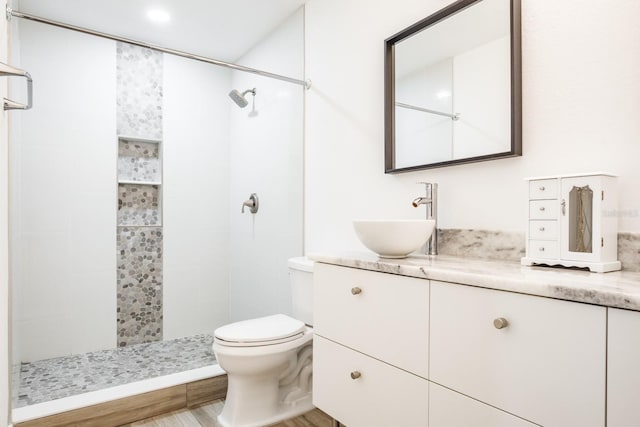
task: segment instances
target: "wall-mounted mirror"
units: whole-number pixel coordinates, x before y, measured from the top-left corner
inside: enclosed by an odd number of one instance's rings
[[[520,40],[520,0],[460,0],[385,40],[385,173],[393,173],[501,158],[521,155],[521,63]]]

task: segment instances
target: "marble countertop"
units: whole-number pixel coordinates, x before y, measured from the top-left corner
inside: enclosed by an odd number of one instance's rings
[[[439,281],[449,282],[565,300],[640,311],[640,272],[630,272],[622,271],[606,273],[593,273],[586,271],[572,269],[545,267],[527,267],[514,262],[487,261],[448,256],[430,256],[412,255],[404,259],[382,259],[371,253],[355,253],[325,254],[315,253],[307,256],[317,262]]]

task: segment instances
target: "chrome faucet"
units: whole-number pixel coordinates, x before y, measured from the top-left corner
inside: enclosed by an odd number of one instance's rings
[[[434,231],[433,232],[427,243],[427,255],[437,255],[437,190],[438,183],[418,182],[418,184],[425,184],[426,197],[417,197],[412,202],[412,206],[416,208],[422,204],[426,205],[426,219],[430,219],[435,221]]]

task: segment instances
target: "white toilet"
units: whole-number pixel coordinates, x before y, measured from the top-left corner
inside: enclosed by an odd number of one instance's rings
[[[297,416],[314,408],[311,401],[312,377],[312,345],[313,273],[313,262],[303,257],[289,259],[288,263],[292,290],[293,318],[280,314],[228,324],[215,330],[213,348],[218,363],[228,376],[228,389],[224,408],[217,421],[224,427],[260,427]]]

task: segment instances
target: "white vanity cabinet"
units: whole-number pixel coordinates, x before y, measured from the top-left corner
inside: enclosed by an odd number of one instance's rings
[[[314,271],[314,334],[321,336],[415,374],[426,378],[428,369],[429,291],[429,281],[420,279],[325,264],[316,264]]]
[[[640,312],[608,308],[608,347],[607,370],[607,427],[635,427],[640,426]]]
[[[354,350],[324,338],[316,334],[314,338],[313,385],[313,403],[348,427],[426,427],[428,423],[428,382],[424,379]]]
[[[606,308],[589,305],[488,289],[431,281],[430,380],[468,396],[537,424],[549,427],[558,426],[603,427],[605,423]]]
[[[428,383],[426,379],[428,366],[429,282],[425,280],[318,263],[314,266],[314,313],[313,404],[350,427],[386,427],[390,426],[423,427],[428,426]]]
[[[534,427],[536,425],[517,417],[441,386],[434,383],[429,383],[429,427]]]

